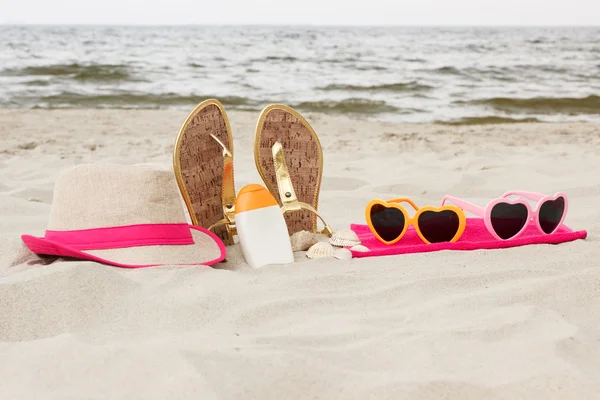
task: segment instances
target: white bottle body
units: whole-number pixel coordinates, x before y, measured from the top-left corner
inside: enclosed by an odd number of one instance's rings
[[[285,264],[294,262],[294,256],[286,223],[279,206],[275,205],[251,210],[239,213],[235,215],[235,219],[238,237],[246,262],[253,268],[257,268],[268,265],[277,264]]]

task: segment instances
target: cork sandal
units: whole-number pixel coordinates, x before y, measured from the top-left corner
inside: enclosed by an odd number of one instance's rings
[[[233,237],[236,233],[234,216],[235,195],[233,161],[233,142],[229,120],[222,104],[218,100],[210,99],[199,104],[187,117],[180,130],[175,143],[173,161],[176,180],[193,224],[211,230],[227,245],[235,244]]]
[[[320,186],[322,178],[323,160],[322,150],[319,139],[313,129],[303,117],[290,107],[278,104],[273,104],[266,107],[260,115],[255,134],[254,149],[255,163],[259,173],[267,188],[274,196],[282,208],[288,229],[290,235],[301,230],[323,234],[332,235],[332,229],[317,212]],[[317,226],[318,218],[325,227],[320,231]]]

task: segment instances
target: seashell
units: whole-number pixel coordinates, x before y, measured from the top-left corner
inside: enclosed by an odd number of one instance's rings
[[[346,248],[337,248],[334,253],[334,257],[341,260],[348,260],[353,258],[352,254],[350,250]]]
[[[328,239],[327,235],[314,233],[307,231],[298,231],[293,234],[290,238],[293,252],[301,251],[305,251],[318,242],[329,240]]]
[[[369,252],[370,250],[370,249],[363,245],[358,244],[360,245],[355,245],[351,247],[350,248],[351,251],[364,252]]]
[[[350,229],[345,229],[334,233],[330,239],[329,238],[329,243],[335,246],[340,247],[344,247],[357,245],[361,243],[356,233]]]
[[[331,258],[334,256],[335,250],[333,246],[327,242],[318,242],[309,248],[306,254],[308,258],[314,259],[321,258]]]

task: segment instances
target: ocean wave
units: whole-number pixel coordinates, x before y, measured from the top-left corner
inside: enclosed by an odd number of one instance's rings
[[[379,91],[402,92],[424,91],[434,89],[431,86],[419,83],[415,80],[410,82],[402,83],[396,83],[362,86],[364,85],[340,84],[331,84],[317,89],[327,91]]]
[[[544,65],[521,64],[509,66],[499,67],[494,66],[457,68],[456,67],[446,66],[433,69],[421,69],[422,72],[444,75],[450,75],[454,76],[467,77],[471,79],[478,79],[487,78],[501,81],[514,82],[520,81],[529,76],[544,76],[548,73],[555,74],[572,75],[573,71],[567,68],[553,65]]]
[[[466,104],[486,106],[507,112],[546,114],[558,113],[575,115],[580,114],[600,114],[600,96],[594,95],[580,98],[568,97],[560,97],[554,98],[546,97],[524,98],[512,98],[498,97],[468,101],[456,101],[455,104]]]
[[[69,78],[79,81],[113,81],[132,80],[133,78],[129,71],[128,67],[124,65],[114,64],[96,64],[84,65],[76,63],[70,64],[61,64],[42,66],[29,66],[17,69],[11,69],[3,70],[0,75],[11,76],[45,76]]]
[[[311,112],[360,114],[400,113],[406,113],[419,110],[403,110],[388,104],[383,101],[377,101],[358,98],[351,98],[340,101],[311,101],[298,103],[293,105],[295,109]]]
[[[179,95],[175,93],[156,94],[134,93],[127,92],[101,95],[90,95],[72,92],[63,92],[59,94],[40,97],[31,95],[12,99],[10,103],[4,104],[0,101],[0,106],[12,106],[17,105],[45,109],[68,108],[103,108],[126,109],[151,109],[192,107],[209,98],[217,98],[224,106],[239,110],[257,111],[265,106],[265,102],[239,96],[195,95]],[[340,114],[372,115],[389,113],[402,114],[408,114],[424,111],[417,109],[401,109],[381,101],[377,101],[359,98],[350,98],[340,101],[309,101],[294,103],[290,101],[290,106],[300,111]]]
[[[230,106],[241,109],[258,110],[258,102],[252,100],[244,97],[234,96],[211,96],[179,95],[175,93],[155,94],[143,94],[127,93],[99,95],[88,95],[79,93],[67,92],[63,92],[59,94],[41,97],[22,98],[18,100],[20,104],[27,103],[36,108],[154,108],[162,108],[174,106],[193,106],[208,98],[218,98],[220,102],[226,106]]]
[[[310,61],[315,62],[321,64],[340,64],[353,63],[360,62],[360,58],[354,57],[348,57],[344,58],[338,58],[316,59]]]
[[[427,70],[425,71],[446,75],[462,75],[464,74],[460,70],[455,67],[447,66],[436,68],[432,70]]]
[[[27,86],[46,86],[50,85],[50,81],[46,80],[45,80],[35,79],[37,80],[27,81],[23,83],[23,84]]]
[[[466,68],[464,72],[478,74],[491,74],[521,75],[524,73],[531,73],[536,74],[540,72],[546,73],[546,72],[558,74],[569,74],[573,72],[567,68],[548,64],[544,65],[522,64],[518,64],[516,65],[501,67],[473,68]]]
[[[254,58],[249,61],[252,62],[270,62],[274,61],[287,62],[293,62],[298,61],[298,58],[291,56],[265,56],[267,57],[258,58]]]
[[[372,70],[377,71],[381,71],[388,70],[388,68],[381,65],[364,65],[360,66],[352,65],[351,68],[354,69],[362,71],[368,71]]]
[[[466,125],[478,125],[497,124],[520,123],[525,123],[542,122],[536,118],[514,118],[494,116],[484,116],[482,117],[466,117],[455,120],[445,121],[436,121],[436,123],[444,125],[451,125],[455,126]]]

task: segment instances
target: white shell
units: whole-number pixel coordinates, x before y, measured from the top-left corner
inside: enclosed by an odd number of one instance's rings
[[[293,234],[290,238],[292,246],[292,250],[295,252],[300,251],[305,251],[318,242],[323,241],[327,241],[328,239],[327,235],[322,234],[318,234],[306,231],[300,231]]]
[[[345,229],[334,233],[330,239],[329,238],[329,243],[335,246],[340,247],[344,247],[357,245],[361,243],[356,233],[350,229]]]
[[[308,258],[314,259],[321,258],[331,258],[334,256],[335,250],[333,246],[327,242],[318,242],[309,248],[306,254]]]
[[[358,244],[360,245],[355,245],[351,247],[350,248],[351,251],[364,252],[369,252],[370,250],[370,249],[363,245]]]
[[[334,257],[341,260],[347,260],[352,259],[352,255],[351,251],[346,248],[339,248],[335,250]]]

